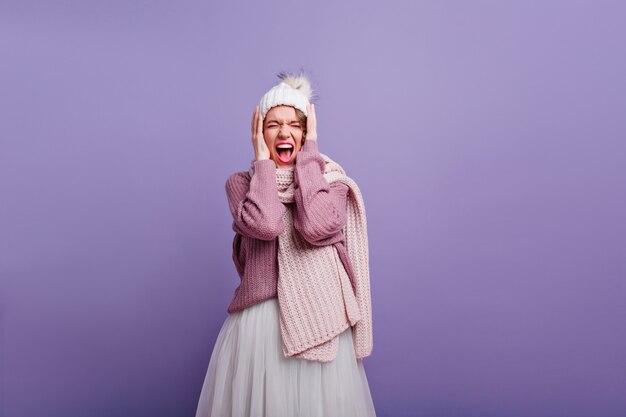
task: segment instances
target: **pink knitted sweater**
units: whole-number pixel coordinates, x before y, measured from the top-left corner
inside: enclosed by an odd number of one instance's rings
[[[233,219],[232,229],[236,232],[232,246],[233,250],[232,257],[240,279],[240,284],[235,290],[234,295],[227,311],[232,313],[273,297],[277,297],[278,268],[277,251],[277,238],[284,229],[283,219],[284,205],[279,199],[276,187],[276,165],[272,159],[253,161],[255,173],[251,178],[247,171],[237,172],[228,177],[225,185],[229,206]],[[294,217],[294,227],[306,241],[317,246],[334,245],[346,272],[353,282],[354,275],[345,243],[345,237],[342,230],[347,220],[347,212],[346,205],[348,186],[340,182],[327,183],[323,175],[324,162],[318,151],[317,140],[306,141],[298,153],[295,168],[298,187],[295,191],[296,209]]]

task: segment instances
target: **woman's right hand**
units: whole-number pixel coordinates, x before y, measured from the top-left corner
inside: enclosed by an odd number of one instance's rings
[[[263,119],[258,105],[256,105],[253,113],[252,122],[252,142],[255,156],[255,160],[259,160],[270,159],[270,154],[269,149],[266,144],[264,139],[263,130]]]

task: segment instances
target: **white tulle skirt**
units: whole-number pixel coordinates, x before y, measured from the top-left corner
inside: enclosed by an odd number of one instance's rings
[[[356,360],[350,327],[339,336],[339,347],[337,356],[331,363],[284,357],[282,351],[282,341],[279,324],[279,307],[277,298],[271,298],[240,311],[227,315],[215,343],[197,406],[196,417],[318,417],[363,417],[376,416],[363,363]]]

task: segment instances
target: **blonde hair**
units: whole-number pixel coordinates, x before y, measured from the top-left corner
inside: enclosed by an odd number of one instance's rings
[[[303,134],[301,146],[302,144],[303,146],[306,138],[307,128],[307,116],[300,110],[296,108],[295,107],[296,115],[297,117],[303,130]]]

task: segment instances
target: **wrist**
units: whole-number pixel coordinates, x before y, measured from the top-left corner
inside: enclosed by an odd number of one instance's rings
[[[268,172],[272,171],[276,169],[276,165],[274,161],[271,159],[260,159],[258,160],[254,160],[253,159],[252,164],[258,172],[264,172],[264,171]]]
[[[318,144],[316,139],[306,139],[304,143],[301,148],[301,151],[314,151],[318,150]]]

